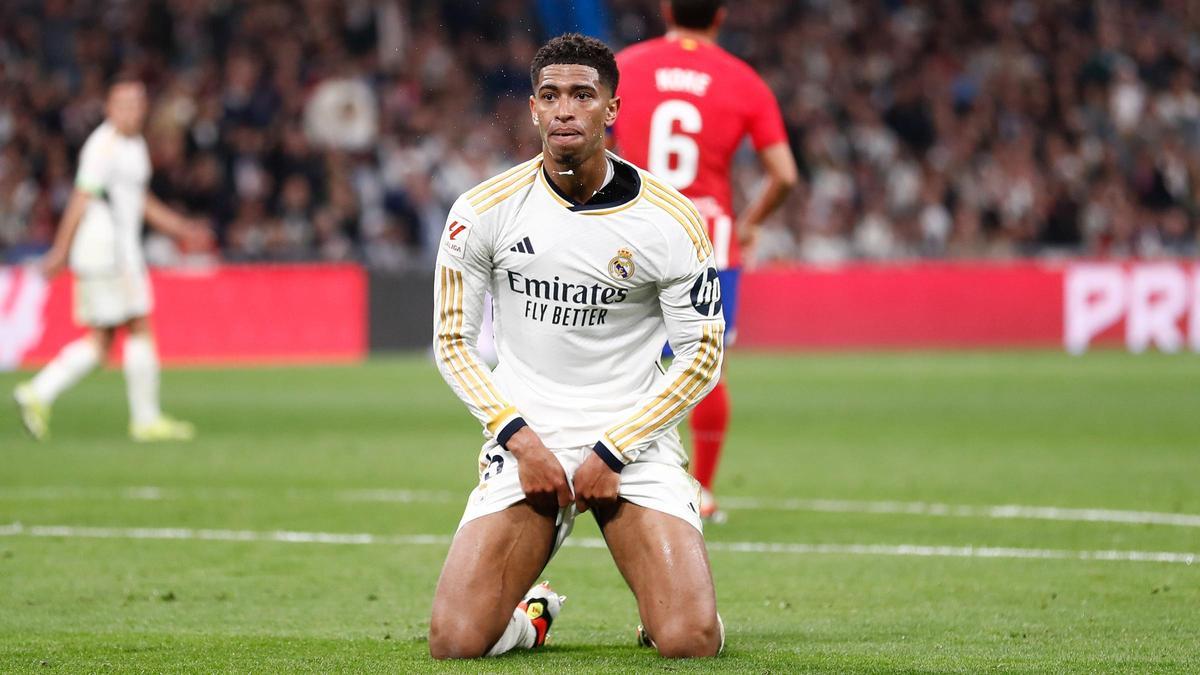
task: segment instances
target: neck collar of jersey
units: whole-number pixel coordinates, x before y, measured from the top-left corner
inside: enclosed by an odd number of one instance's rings
[[[598,191],[585,203],[577,203],[559,189],[551,179],[543,162],[540,173],[541,181],[554,199],[569,211],[591,215],[601,215],[629,207],[640,198],[643,187],[641,178],[636,168],[610,152],[606,152],[614,173],[612,179]]]

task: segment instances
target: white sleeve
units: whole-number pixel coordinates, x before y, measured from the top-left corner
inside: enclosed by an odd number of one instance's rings
[[[700,259],[693,241],[683,237],[673,243],[668,273],[659,283],[659,301],[674,359],[664,378],[667,386],[643,398],[614,425],[609,428],[594,449],[609,466],[617,471],[637,458],[641,451],[670,430],[715,386],[720,377],[723,354],[724,323],[720,287],[710,247],[704,249],[705,256]]]
[[[75,187],[94,196],[103,196],[115,157],[116,146],[109,134],[102,130],[93,133],[85,143],[81,151],[75,182]]]
[[[460,199],[452,208],[440,241],[436,268],[434,346],[435,360],[444,379],[491,436],[504,446],[510,436],[526,424],[517,411],[499,392],[477,349],[484,300],[493,266],[493,252],[489,234],[480,227],[478,217],[466,200]]]

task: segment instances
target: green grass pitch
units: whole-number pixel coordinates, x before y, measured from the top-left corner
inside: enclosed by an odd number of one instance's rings
[[[124,388],[118,371],[96,374],[58,402],[51,441],[38,446],[24,437],[10,412],[0,422],[0,672],[606,672],[1200,672],[1200,563],[1088,560],[1077,551],[1200,552],[1200,516],[1159,524],[1144,513],[1200,514],[1200,358],[1096,352],[1079,358],[1035,352],[778,356],[736,353],[728,365],[736,418],[717,487],[730,505],[728,523],[708,528],[720,607],[728,629],[727,652],[716,661],[668,662],[634,646],[635,605],[604,549],[564,547],[545,573],[570,598],[545,650],[484,661],[441,665],[428,660],[425,638],[432,586],[476,470],[480,431],[424,358],[385,359],[351,367],[167,371],[162,379],[167,410],[198,425],[200,438],[189,444],[139,446],[126,440]],[[307,543],[268,540],[274,531],[378,535],[367,543]],[[1029,509],[988,510],[1000,506],[1069,508],[1051,519]],[[586,542],[599,534],[586,517],[571,538]],[[835,546],[821,551],[793,547],[764,552],[764,544]],[[953,547],[950,555],[916,555],[923,547]],[[0,374],[3,392],[26,375]]]

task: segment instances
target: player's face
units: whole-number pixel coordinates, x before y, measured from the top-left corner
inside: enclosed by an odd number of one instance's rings
[[[144,86],[138,83],[125,83],[114,86],[109,95],[106,108],[108,118],[122,135],[135,135],[141,132],[147,109],[146,94]]]
[[[614,124],[621,99],[610,95],[607,86],[601,84],[598,71],[590,66],[575,64],[552,64],[543,67],[535,94],[530,99],[531,114],[539,128],[544,147],[556,159],[566,164],[578,164],[605,148],[605,128]]]

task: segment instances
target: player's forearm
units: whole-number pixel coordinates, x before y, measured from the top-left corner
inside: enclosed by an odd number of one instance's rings
[[[763,187],[742,214],[739,227],[758,227],[784,202],[795,183],[786,183],[773,177],[768,176]]]
[[[757,227],[771,215],[785,200],[790,192],[799,183],[799,176],[794,157],[789,146],[785,143],[777,143],[761,150],[759,157],[766,174],[766,182],[743,214],[739,226],[744,227]]]
[[[669,385],[640,401],[633,412],[607,430],[602,439],[594,445],[594,450],[615,472],[636,459],[641,450],[674,427],[716,384],[720,377],[723,354],[724,323],[720,321],[704,325],[698,339],[679,352],[666,374],[665,380]]]
[[[188,233],[188,221],[184,216],[169,207],[151,194],[147,194],[144,206],[144,215],[146,222],[156,229],[174,238],[184,238]]]
[[[439,264],[437,282],[435,286],[435,328],[434,351],[438,369],[447,383],[484,427],[503,445],[506,439],[526,425],[519,412],[500,394],[474,345],[478,336],[477,317],[465,311],[466,303],[470,302],[472,307],[482,307],[484,293],[462,271]]]
[[[60,221],[52,248],[65,253],[69,250],[92,195],[76,188],[71,197]]]

